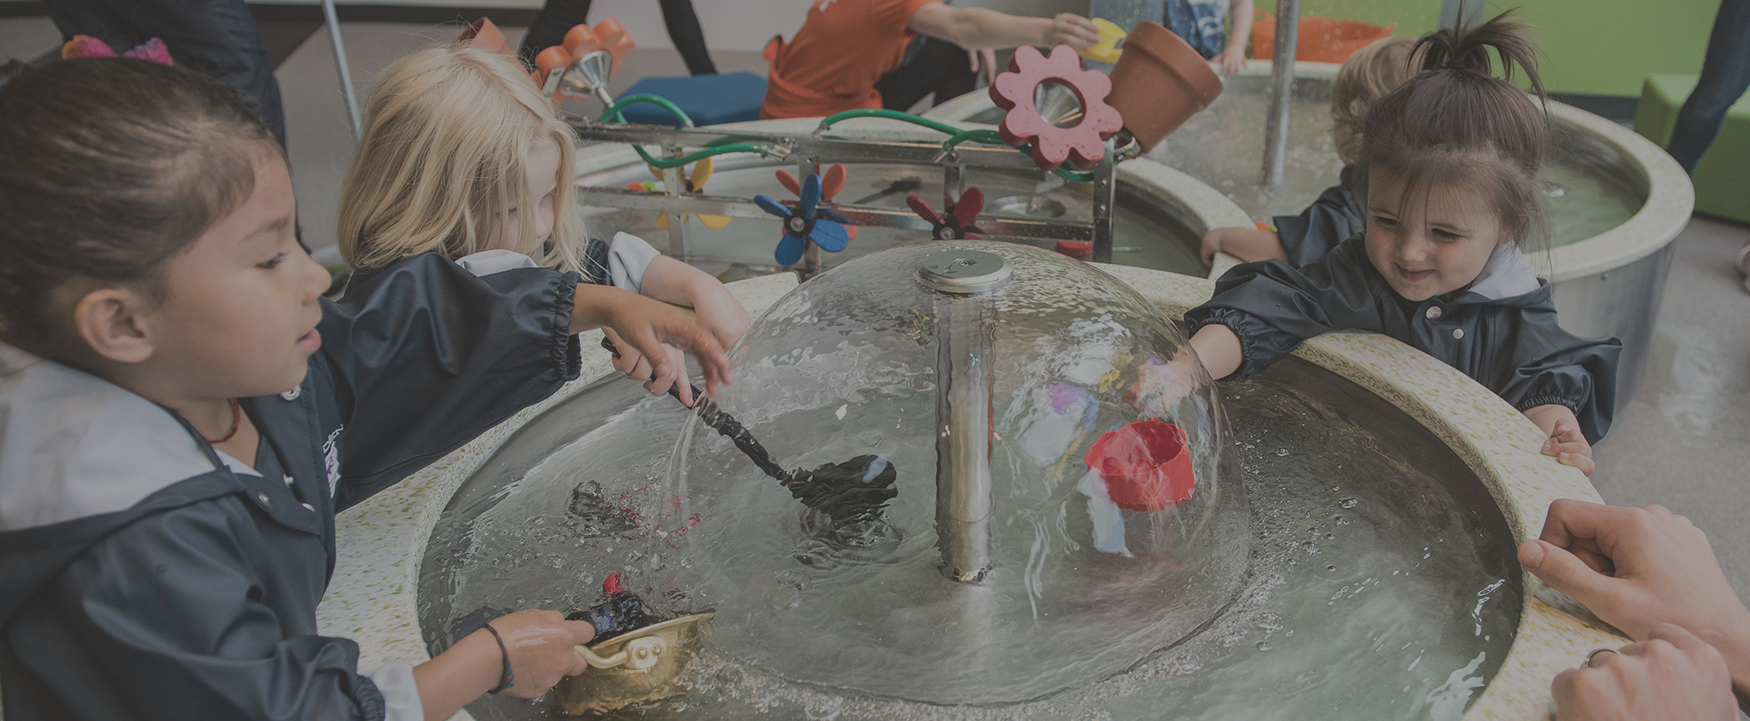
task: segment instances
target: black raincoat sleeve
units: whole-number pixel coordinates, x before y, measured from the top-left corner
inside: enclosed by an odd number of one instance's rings
[[[1514,318],[1510,342],[1500,350],[1508,356],[1489,377],[1478,379],[1521,412],[1543,405],[1561,405],[1572,410],[1588,443],[1596,443],[1603,438],[1612,423],[1615,405],[1615,384],[1621,344],[1616,338],[1587,339],[1576,336],[1559,327],[1553,309],[1528,310]]]
[[[113,533],[68,565],[42,593],[47,603],[30,603],[7,627],[8,643],[21,652],[33,650],[42,656],[19,659],[37,669],[34,673],[11,673],[8,680],[24,685],[6,688],[9,709],[35,718],[220,719],[316,719],[379,721],[385,717],[385,700],[373,681],[357,672],[358,646],[350,640],[314,635],[311,620],[284,616],[275,606],[260,566],[271,561],[277,545],[261,535],[245,503],[233,495],[148,516]]]
[[[1228,326],[1240,339],[1243,361],[1230,379],[1242,379],[1257,373],[1293,351],[1306,339],[1337,329],[1383,331],[1378,301],[1366,275],[1368,266],[1360,242],[1345,243],[1316,262],[1298,270],[1283,261],[1273,260],[1238,265],[1219,278],[1213,299],[1185,314],[1188,331],[1193,334],[1203,326],[1214,324]]]
[[[1345,183],[1327,189],[1299,215],[1273,217],[1273,223],[1276,227],[1279,240],[1290,265],[1298,268],[1310,265],[1327,254],[1343,241],[1365,231],[1365,212],[1347,183],[1352,172],[1346,168],[1344,172]]]
[[[352,283],[343,301],[323,303],[322,349],[334,379],[345,429],[345,448],[335,498],[338,509],[349,507],[451,451],[520,410],[543,399],[580,374],[579,346],[570,326],[578,275],[541,268],[518,269],[477,277],[434,252],[402,260]]]

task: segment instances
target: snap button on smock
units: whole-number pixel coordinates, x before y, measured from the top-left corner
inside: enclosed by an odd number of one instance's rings
[[[288,401],[292,401],[298,399],[301,394],[301,385],[279,394],[282,399]]]
[[[1463,329],[1454,329],[1452,332],[1452,337],[1455,339],[1462,339],[1464,335]]]
[[[1426,310],[1425,315],[1426,318],[1432,320],[1440,318],[1443,312],[1441,308],[1437,306],[1431,306]]]

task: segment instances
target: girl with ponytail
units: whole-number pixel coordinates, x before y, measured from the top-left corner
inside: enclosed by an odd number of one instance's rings
[[[1522,256],[1519,245],[1541,237],[1546,223],[1535,178],[1545,153],[1547,124],[1536,66],[1538,50],[1527,26],[1511,20],[1509,11],[1479,26],[1444,29],[1419,39],[1410,56],[1419,73],[1368,109],[1356,180],[1366,213],[1365,230],[1299,270],[1280,260],[1241,264],[1218,280],[1215,298],[1185,315],[1195,351],[1144,372],[1130,390],[1131,401],[1144,410],[1175,401],[1202,378],[1239,379],[1257,373],[1310,338],[1337,329],[1381,332],[1436,357],[1497,393],[1534,422],[1547,438],[1539,450],[1591,475],[1591,446],[1607,432],[1613,413],[1619,340],[1578,338],[1559,327],[1548,282],[1537,277]],[[1520,69],[1539,98],[1535,101],[1510,81]]]

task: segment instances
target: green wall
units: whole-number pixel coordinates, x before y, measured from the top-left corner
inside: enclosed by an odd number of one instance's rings
[[[1524,0],[1520,2],[1490,2],[1489,15],[1509,7],[1519,7],[1519,19],[1538,27],[1538,39],[1547,56],[1540,68],[1547,88],[1550,92],[1627,96],[1638,96],[1645,76],[1658,73],[1698,74],[1708,35],[1720,0]],[[1397,34],[1422,34],[1438,26],[1441,4],[1438,0],[1301,0],[1302,15],[1339,17],[1381,24],[1398,23]],[[1276,0],[1255,0],[1260,8],[1273,12]]]

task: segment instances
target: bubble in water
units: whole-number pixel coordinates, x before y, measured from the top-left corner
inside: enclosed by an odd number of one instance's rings
[[[1285,457],[1289,455],[1288,449],[1285,448],[1277,450],[1275,454],[1278,457]]]
[[[1339,506],[1345,509],[1352,509],[1358,505],[1358,500],[1354,498],[1346,498],[1339,501]]]
[[[1336,537],[1334,533],[1325,533],[1325,540],[1334,540]]]
[[[1327,567],[1327,571],[1330,572],[1334,572],[1337,570],[1335,565],[1328,565]]]
[[[1321,552],[1318,545],[1311,541],[1305,541],[1300,544],[1302,549],[1311,554],[1317,554]]]
[[[1256,644],[1257,650],[1262,651],[1268,651],[1271,649],[1271,645],[1265,641],[1261,641]]]

